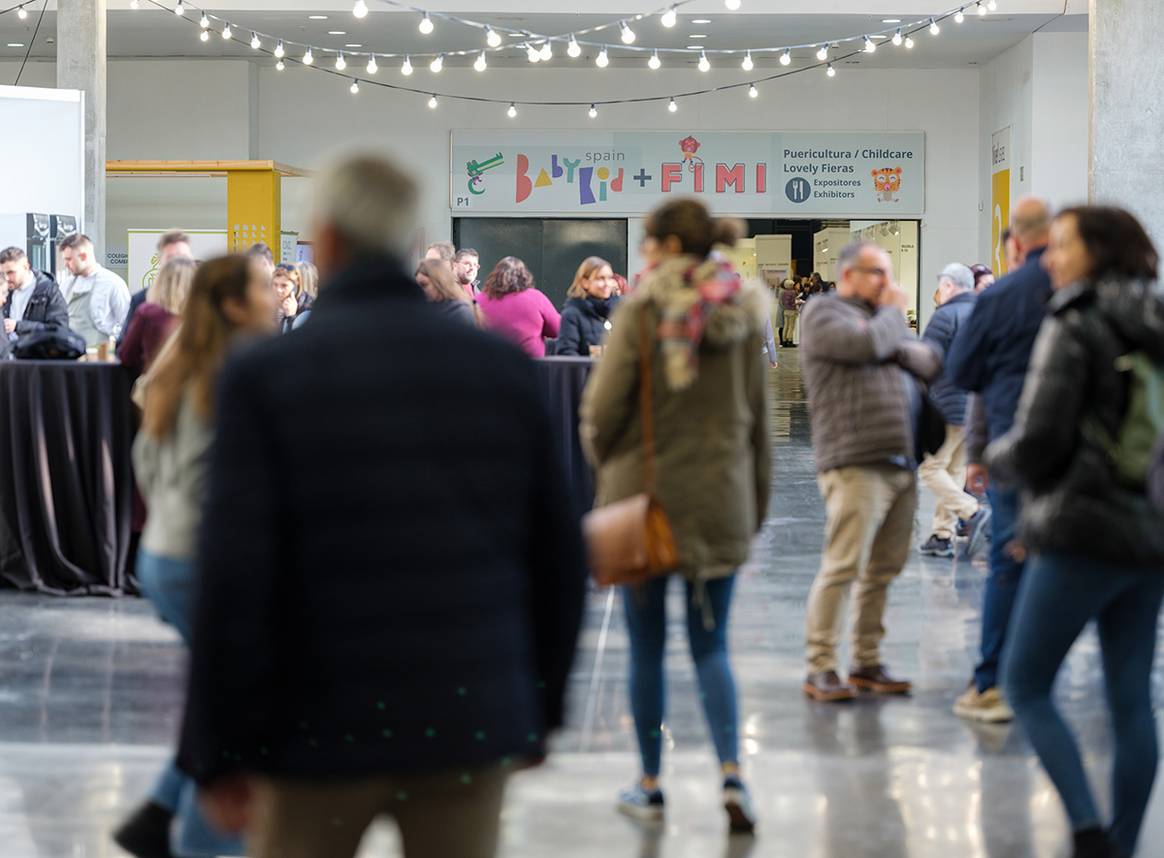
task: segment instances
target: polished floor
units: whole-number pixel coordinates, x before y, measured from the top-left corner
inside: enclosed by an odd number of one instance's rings
[[[557,752],[543,768],[514,778],[504,819],[504,858],[724,858],[743,855],[807,858],[1055,858],[1066,853],[1067,828],[1059,802],[1017,727],[972,727],[953,718],[948,708],[968,678],[975,652],[984,566],[914,558],[891,592],[885,660],[917,683],[913,698],[828,707],[801,698],[803,614],[822,539],[823,507],[817,494],[796,351],[786,350],[772,378],[775,463],[773,509],[738,585],[731,640],[741,697],[746,774],[757,799],[762,826],[756,839],[727,837],[718,799],[716,770],[706,738],[681,625],[672,627],[665,769],[670,814],[665,827],[647,831],[612,813],[614,793],[636,775],[637,762],[626,696],[627,642],[618,605],[605,593],[593,593],[573,678],[570,726],[557,740]],[[108,841],[107,830],[148,790],[176,728],[183,658],[175,637],[139,600],[51,599],[0,593],[0,858],[112,858],[123,854]],[[1106,782],[1110,754],[1096,641],[1090,633],[1079,642],[1060,677],[1058,691],[1087,753],[1087,764],[1097,786]],[[1157,791],[1145,826],[1141,856],[1164,855],[1164,801]],[[398,855],[395,833],[387,823],[370,831],[360,857]],[[923,493],[921,522],[932,503]],[[673,609],[679,615],[681,595],[675,589]]]

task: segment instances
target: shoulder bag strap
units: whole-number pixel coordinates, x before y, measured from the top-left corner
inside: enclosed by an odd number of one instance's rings
[[[646,494],[653,496],[655,488],[655,464],[654,457],[655,451],[653,417],[653,385],[651,351],[652,347],[649,332],[648,308],[645,307],[640,315],[639,334],[640,402],[644,455],[644,486]]]

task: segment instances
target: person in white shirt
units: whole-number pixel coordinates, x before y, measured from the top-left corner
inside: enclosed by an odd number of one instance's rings
[[[117,336],[127,313],[130,301],[129,289],[122,278],[97,263],[92,242],[86,235],[76,234],[65,238],[59,245],[62,262],[72,277],[64,283],[63,289],[69,312],[69,327],[85,339],[87,346],[94,347]]]

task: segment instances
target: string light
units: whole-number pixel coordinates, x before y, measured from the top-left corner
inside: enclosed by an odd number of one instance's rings
[[[790,51],[786,49],[781,56],[779,61],[781,65],[786,67],[790,65],[792,61]]]
[[[494,48],[499,47],[502,43],[502,37],[494,30],[490,27],[486,27],[486,42],[488,46]]]
[[[699,70],[706,73],[711,69],[711,65],[704,51],[701,51],[701,56],[698,65]]]
[[[200,36],[200,40],[205,43],[209,41],[209,34],[208,30],[202,30]]]
[[[662,64],[657,51],[654,51],[647,64],[651,70],[657,70],[661,68]]]
[[[588,111],[588,117],[591,119],[595,119],[598,115],[598,111],[595,105],[591,104]]]
[[[375,75],[378,71],[378,66],[375,55],[371,55],[366,66],[366,72],[370,75]]]
[[[832,64],[833,63],[829,63],[827,67],[826,73],[829,78],[835,77],[836,71]]]
[[[580,46],[573,35],[571,35],[567,49],[568,56],[575,59],[581,55],[582,51]]]
[[[140,6],[139,0],[130,0],[130,8],[135,10],[139,8]]]
[[[431,109],[435,109],[438,107],[439,103],[437,96],[434,93],[427,102],[427,106]]]
[[[210,20],[204,13],[199,20],[199,26],[203,29],[208,29],[210,25]]]
[[[725,0],[725,7],[730,11],[736,11],[740,9],[741,5],[741,0]]]
[[[314,62],[314,56],[312,51],[310,47],[308,47],[303,56],[301,61],[303,65],[307,66],[311,66]]]
[[[369,10],[365,0],[356,0],[356,1],[353,7],[352,14],[358,19],[363,19],[369,14]]]
[[[633,44],[636,39],[636,35],[632,29],[631,29],[625,21],[620,22],[620,38],[624,44]]]
[[[987,6],[988,10],[992,12],[996,11],[998,7],[997,0],[988,0]]]
[[[673,5],[661,15],[660,22],[664,28],[673,28],[677,22],[677,13],[676,9]]]
[[[182,0],[178,0],[173,10],[175,15],[180,16],[184,16],[185,12],[185,8],[183,4]]]
[[[934,18],[931,18],[930,21],[929,31],[933,36],[937,36],[940,34],[941,30],[937,22]]]
[[[609,58],[605,46],[596,57],[596,65],[600,68],[606,68],[609,64]]]
[[[987,7],[983,5],[982,1],[976,4],[976,10],[979,17],[983,17],[987,15],[988,11]]]
[[[487,68],[487,62],[485,53],[483,50],[474,62],[474,69],[478,72],[484,72]]]
[[[257,33],[252,33],[252,38],[250,42],[250,46],[255,50],[259,50],[261,47],[261,41]]]
[[[542,46],[539,53],[540,58],[544,63],[553,59],[553,50],[551,41],[546,41]]]
[[[507,110],[507,116],[511,119],[516,118],[518,112],[514,103],[511,102]]]
[[[753,99],[757,98],[759,94],[757,87],[753,84],[749,86],[748,96]]]
[[[429,67],[432,73],[437,74],[441,72],[443,68],[443,53],[432,60]]]
[[[347,65],[346,60],[342,52],[337,55],[335,62],[335,68],[337,71],[341,71],[345,69]]]
[[[876,44],[867,34],[864,38],[864,46],[863,48],[864,52],[872,54],[876,51]]]
[[[954,19],[957,24],[962,24],[965,18],[964,14],[963,9],[959,8],[955,14]]]
[[[915,43],[911,36],[907,36],[905,40],[904,44],[907,50],[912,50]]]
[[[17,11],[17,15],[20,20],[24,20],[28,18],[28,13],[23,5],[19,6]]]
[[[274,56],[278,59],[281,59],[285,54],[285,50],[283,42],[279,41],[276,46],[273,52]]]
[[[904,40],[901,28],[898,28],[894,34],[892,38],[892,43],[896,46],[901,46]]]
[[[232,29],[229,23],[227,23],[221,32],[221,36],[223,40],[230,40],[233,34]]]
[[[427,13],[423,13],[423,16],[418,25],[419,32],[424,35],[430,35],[435,29],[433,22]]]
[[[541,58],[540,53],[537,48],[536,48],[531,44],[527,46],[527,58],[530,63],[535,63],[539,62]]]
[[[822,62],[828,60],[829,50],[828,46],[822,44],[817,51],[816,54],[817,59]]]
[[[285,68],[285,63],[281,59],[276,62],[275,67],[277,71],[283,71]]]
[[[750,51],[748,51],[745,56],[741,64],[741,68],[746,71],[751,71],[754,67],[754,63]]]
[[[401,66],[401,73],[405,76],[411,76],[413,72],[413,67],[409,56],[406,56]]]
[[[357,95],[360,90],[358,82],[354,79],[349,89],[349,90],[352,95]]]
[[[669,112],[674,113],[678,111],[678,106],[676,100],[672,97],[670,100],[667,108]]]

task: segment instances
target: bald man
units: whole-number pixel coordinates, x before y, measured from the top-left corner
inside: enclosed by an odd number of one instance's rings
[[[1040,262],[1049,240],[1051,211],[1045,202],[1027,196],[1019,200],[1012,211],[1010,232],[1023,263],[979,296],[972,314],[955,338],[947,355],[947,374],[957,386],[981,395],[986,415],[988,442],[1001,436],[1012,426],[1035,340],[1045,315],[1045,306],[1052,293],[1049,277]],[[972,684],[957,702],[953,710],[961,717],[982,722],[1004,722],[1014,718],[998,687],[999,661],[1025,563],[1025,553],[1016,539],[1020,509],[1017,489],[991,484],[983,465],[973,462],[967,469],[969,485],[985,485],[993,515],[993,531],[981,624],[981,653]]]

